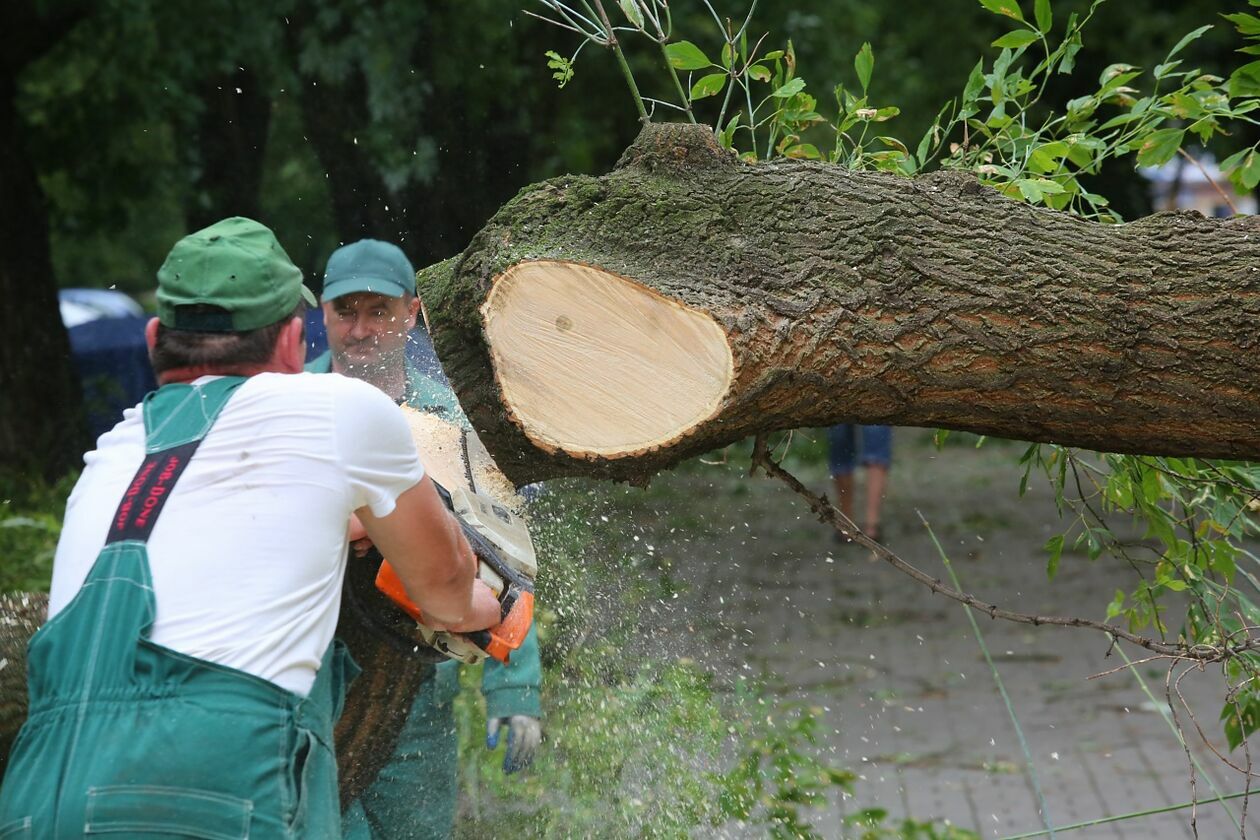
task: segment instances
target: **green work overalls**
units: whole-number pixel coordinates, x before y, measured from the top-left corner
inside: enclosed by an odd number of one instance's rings
[[[185,465],[243,378],[227,376],[202,385],[167,385],[145,398],[146,456],[111,523],[106,543],[76,597],[30,640],[28,665],[30,713],[14,747],[0,797],[0,838],[75,838],[100,834],[130,838],[322,838],[339,836],[338,794],[332,730],[348,683],[358,671],[338,643],[328,647],[310,694],[305,699],[259,677],[158,646],[146,638],[156,612],[146,542],[164,503]]]

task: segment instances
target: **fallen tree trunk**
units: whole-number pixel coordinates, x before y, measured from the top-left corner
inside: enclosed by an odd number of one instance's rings
[[[1260,459],[1260,224],[1250,216],[1218,221],[1192,213],[1161,214],[1123,225],[1102,225],[1005,198],[965,174],[943,173],[910,179],[808,162],[741,163],[718,147],[703,126],[648,125],[612,173],[601,177],[564,176],[525,189],[493,218],[460,256],[420,272],[419,289],[439,354],[472,422],[501,467],[518,484],[563,474],[640,481],[687,458],[762,431],[845,422],[938,427],[1115,452]]]

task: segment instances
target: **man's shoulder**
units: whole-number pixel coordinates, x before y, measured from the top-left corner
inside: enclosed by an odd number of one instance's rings
[[[376,402],[382,400],[391,405],[390,401],[375,388],[367,383],[345,376],[322,375],[314,372],[305,371],[297,374],[264,373],[250,378],[250,392],[260,397],[300,401],[309,400],[331,400],[340,403]]]

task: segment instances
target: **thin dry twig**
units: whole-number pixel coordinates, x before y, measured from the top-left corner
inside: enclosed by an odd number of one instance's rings
[[[1220,662],[1243,652],[1260,649],[1260,639],[1250,639],[1240,644],[1203,644],[1167,643],[1144,637],[1105,623],[1077,617],[1035,615],[1004,609],[949,587],[910,564],[865,534],[824,496],[814,493],[770,457],[765,434],[755,438],[752,460],[754,468],[760,468],[768,475],[778,479],[807,501],[812,512],[823,522],[829,524],[850,540],[868,549],[877,557],[935,592],[985,613],[991,617],[1038,626],[1045,625],[1088,628],[1123,639],[1158,654],[1180,659],[1208,662]]]
[[[1092,675],[1085,679],[1092,680],[1112,675],[1122,671],[1127,670],[1140,665],[1155,661],[1159,661],[1168,658],[1164,655],[1156,655],[1133,661],[1109,670]],[[1113,638],[1113,646],[1115,640]]]
[[[1197,824],[1197,775],[1194,760],[1172,698],[1173,687],[1172,676],[1176,663],[1171,661],[1165,676],[1165,698],[1177,735],[1185,753],[1189,770],[1191,797],[1191,811],[1190,826],[1193,837],[1198,839]],[[1179,685],[1180,677],[1177,678],[1179,695]]]
[[[1220,752],[1217,748],[1208,738],[1191,706],[1180,689],[1180,682],[1191,671],[1202,666],[1192,665],[1183,671],[1174,682],[1173,689],[1179,702],[1186,711],[1202,742],[1220,761],[1241,774],[1250,775],[1248,769],[1239,766]]]
[[[1244,776],[1244,785],[1241,818],[1238,824],[1240,831],[1240,840],[1246,840],[1247,815],[1253,777],[1257,775],[1253,771],[1253,763],[1250,753],[1249,739],[1244,729],[1242,743],[1246,763],[1246,767],[1239,767],[1223,756],[1207,738],[1195,715],[1192,708],[1180,689],[1180,681],[1194,669],[1203,670],[1200,663],[1187,668],[1179,675],[1174,684],[1174,688],[1181,703],[1189,715],[1203,743],[1224,763]],[[1241,711],[1236,704],[1235,687],[1230,687],[1228,702],[1234,706],[1235,713],[1239,715],[1240,726],[1245,726]]]
[[[1199,160],[1192,156],[1182,148],[1178,148],[1178,153],[1184,158],[1195,166],[1225,202],[1234,215],[1238,215],[1239,211],[1235,204],[1218,183],[1207,171],[1203,166]]]

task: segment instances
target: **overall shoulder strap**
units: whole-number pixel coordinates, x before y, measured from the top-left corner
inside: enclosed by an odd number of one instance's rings
[[[152,453],[182,445],[204,437],[232,395],[245,381],[244,377],[226,376],[217,378],[203,384],[176,383],[163,386],[145,397],[143,404],[143,416],[146,433],[146,453]]]
[[[146,436],[146,456],[124,495],[112,520],[106,543],[128,540],[144,542],[148,539],[169,494],[203,439],[236,389],[244,382],[244,377],[221,377],[203,385],[175,384],[165,386],[146,396],[143,407]]]

